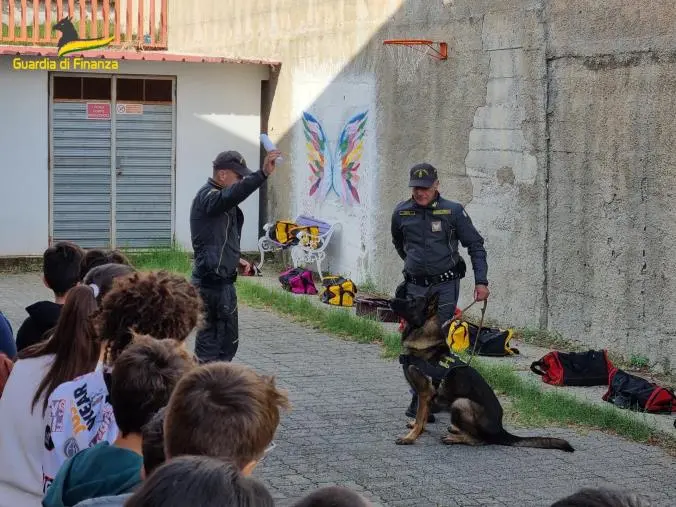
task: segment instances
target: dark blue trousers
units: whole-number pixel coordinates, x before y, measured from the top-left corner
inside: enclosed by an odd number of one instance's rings
[[[197,332],[196,339],[195,353],[201,363],[206,363],[216,361],[231,361],[237,352],[239,339],[238,330],[238,304],[235,286],[231,283],[225,283],[214,285],[201,284],[199,280],[193,278],[193,284],[198,288],[204,304],[204,314],[205,322],[201,329]]]

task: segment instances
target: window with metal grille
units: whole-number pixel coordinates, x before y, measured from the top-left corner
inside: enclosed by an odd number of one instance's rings
[[[53,85],[53,96],[54,100],[111,100],[111,78],[95,77],[61,76],[54,76]]]
[[[121,101],[130,102],[159,103],[173,104],[172,81],[167,79],[161,79],[117,78],[117,100]]]

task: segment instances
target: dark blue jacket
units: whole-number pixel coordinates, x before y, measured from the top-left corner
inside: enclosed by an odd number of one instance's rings
[[[487,273],[488,269],[484,241],[461,204],[444,199],[439,195],[428,207],[421,207],[412,198],[397,205],[391,219],[391,230],[392,240],[398,254],[405,262],[404,271],[414,276],[432,276],[441,274],[455,267],[459,261],[458,242],[467,249],[472,262],[476,284],[488,284]]]
[[[17,351],[20,352],[26,348],[42,341],[47,337],[46,333],[55,327],[58,321],[63,305],[55,303],[52,301],[39,301],[25,308],[29,316],[26,318],[19,328],[16,335],[16,343]]]
[[[262,185],[267,178],[261,169],[229,187],[221,187],[211,177],[197,193],[193,201],[190,213],[190,223],[192,244],[194,252],[193,276],[206,284],[211,283],[216,284],[226,282],[232,282],[235,277],[240,257],[240,240],[244,217],[238,205]]]
[[[1,311],[0,313],[0,352],[6,354],[10,359],[14,359],[17,353],[16,346],[11,325],[9,321]]]

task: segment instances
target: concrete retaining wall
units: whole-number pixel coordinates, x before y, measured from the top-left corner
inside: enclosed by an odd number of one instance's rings
[[[280,60],[282,64],[271,105],[270,134],[288,154],[287,163],[268,188],[270,218],[282,218],[304,211],[340,219],[346,224],[329,259],[332,269],[353,277],[359,283],[371,279],[383,290],[392,290],[400,280],[402,264],[391,245],[388,222],[394,205],[408,196],[407,169],[415,163],[426,160],[439,168],[442,194],[463,203],[486,240],[492,295],[490,317],[514,325],[555,329],[592,347],[606,346],[624,354],[645,356],[669,371],[676,362],[673,261],[670,254],[676,226],[669,200],[674,192],[674,136],[676,128],[676,39],[673,35],[676,14],[670,2],[622,0],[587,1],[514,0],[495,2],[484,0],[330,0],[276,1],[198,0],[189,4],[171,3],[169,40],[173,50]],[[308,194],[312,184],[302,113],[310,113],[324,128],[328,143],[334,147],[347,120],[366,110],[368,118],[361,148],[357,203],[341,199],[340,192],[330,192],[324,201]],[[444,63],[425,56],[415,71],[407,74],[381,43],[387,38],[421,38],[447,41],[450,56]],[[471,274],[463,284],[461,304],[467,304],[473,287]]]

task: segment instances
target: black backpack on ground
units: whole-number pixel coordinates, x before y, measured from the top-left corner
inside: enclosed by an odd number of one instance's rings
[[[676,396],[673,390],[652,383],[647,380],[628,373],[615,367],[611,372],[609,390],[603,395],[602,399],[621,408],[656,413],[667,413],[676,412]]]
[[[566,386],[585,386],[608,385],[610,372],[613,366],[607,355],[607,350],[590,350],[586,352],[573,352],[569,353],[554,351],[548,353],[539,360],[532,363],[530,368],[533,373],[541,376],[542,381],[551,385]]]

